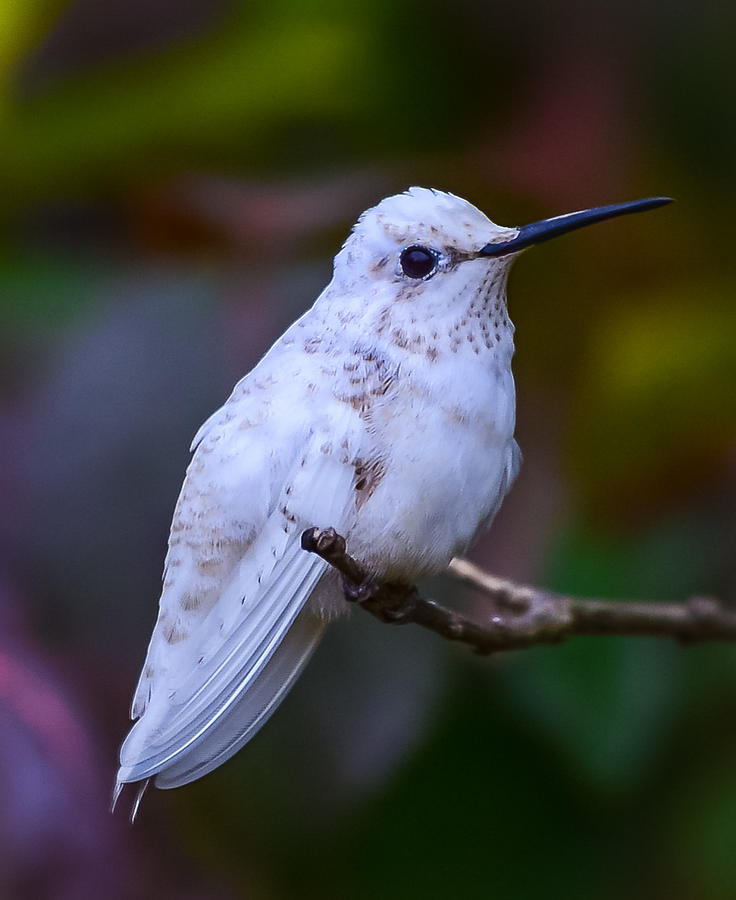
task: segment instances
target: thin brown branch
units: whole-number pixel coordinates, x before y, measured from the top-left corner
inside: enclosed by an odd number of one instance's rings
[[[391,582],[380,583],[371,577],[364,567],[347,553],[345,541],[334,529],[311,528],[302,534],[302,548],[318,555],[341,573],[346,597],[383,621],[398,624],[414,622],[448,639],[470,644],[479,654],[557,643],[576,635],[639,635],[671,638],[686,643],[702,641],[736,641],[736,611],[711,598],[693,597],[682,603],[617,601],[572,597],[518,584],[495,577],[467,560],[455,559],[450,563],[449,573],[483,594],[489,600],[489,612],[484,621],[476,621],[420,596],[415,587]]]

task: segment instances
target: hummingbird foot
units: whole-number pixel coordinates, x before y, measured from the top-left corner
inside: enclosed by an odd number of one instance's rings
[[[343,574],[342,579],[342,587],[344,596],[347,601],[353,603],[357,603],[362,605],[374,599],[380,590],[381,586],[378,580],[371,576],[367,576],[359,582],[355,582],[347,576]]]
[[[358,604],[385,623],[401,624],[413,621],[416,608],[421,599],[415,586],[395,582],[383,582],[366,572],[362,565],[355,560],[347,553],[345,539],[332,528],[323,529],[311,528],[303,532],[301,539],[301,545],[304,550],[319,555],[341,574],[343,594],[348,602]]]
[[[343,590],[345,598],[350,602],[356,602],[384,623],[393,624],[402,624],[413,621],[413,616],[419,596],[417,589],[413,586],[389,582],[382,582],[369,575],[362,583],[356,584],[343,577]]]

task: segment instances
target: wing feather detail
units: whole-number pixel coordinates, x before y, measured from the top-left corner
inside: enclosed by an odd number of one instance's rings
[[[325,564],[320,560],[310,557],[299,548],[297,556],[292,552],[286,554],[263,598],[266,609],[252,633],[249,627],[251,617],[247,617],[222,644],[223,661],[207,675],[193,695],[190,687],[199,681],[196,669],[189,672],[182,685],[154,696],[148,710],[134,727],[122,747],[119,781],[136,781],[149,777],[165,769],[180,756],[191,753],[228,714],[234,706],[246,698],[249,687],[258,677],[270,660],[301,610],[322,574]]]
[[[156,776],[156,785],[170,788],[197,778],[219,765],[251,738],[283,699],[319,640],[324,624],[304,607],[327,567],[322,560],[301,550],[300,533],[312,525],[347,528],[354,508],[351,426],[354,414],[347,404],[324,410],[333,417],[307,427],[298,415],[276,434],[268,419],[242,437],[242,427],[234,434],[238,418],[219,411],[203,427],[187,479],[204,486],[197,510],[187,520],[186,481],[173,523],[188,536],[183,552],[171,542],[159,617],[134,703],[134,714],[141,715],[121,747],[118,782],[127,783]],[[199,534],[221,534],[220,522],[244,518],[243,503],[257,505],[265,514],[255,533],[212,587],[213,578],[201,575],[203,552]],[[198,583],[205,602],[188,614],[185,593]],[[213,459],[209,470],[208,448],[221,442],[236,452]],[[345,435],[336,454],[326,436]],[[238,479],[243,468],[248,472],[244,485]]]
[[[255,735],[281,703],[307,663],[318,643],[326,626],[326,622],[306,608],[301,611],[266,665],[249,687],[245,700],[234,705],[222,719],[217,728],[208,732],[192,751],[181,754],[174,763],[156,776],[155,785],[160,788],[174,788],[190,782],[212,771],[227,760]]]

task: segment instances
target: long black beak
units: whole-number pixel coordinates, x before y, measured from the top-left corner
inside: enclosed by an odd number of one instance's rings
[[[673,202],[671,198],[663,197],[656,197],[598,207],[546,219],[521,227],[517,236],[507,242],[486,244],[479,252],[483,256],[498,257],[517,252],[530,246],[556,237],[576,229],[619,216],[653,209]]]

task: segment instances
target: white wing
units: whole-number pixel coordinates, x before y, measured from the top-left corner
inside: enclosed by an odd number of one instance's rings
[[[346,527],[354,505],[353,445],[359,440],[360,422],[349,404],[337,402],[331,394],[306,396],[315,384],[288,366],[288,358],[273,352],[238,386],[227,404],[204,425],[174,516],[159,616],[133,706],[133,716],[140,716],[121,748],[118,781],[123,784],[156,776],[157,787],[174,787],[199,777],[225,761],[256,732],[284,697],[319,640],[324,623],[304,606],[326,569],[326,563],[300,549],[301,532],[312,525]]]

